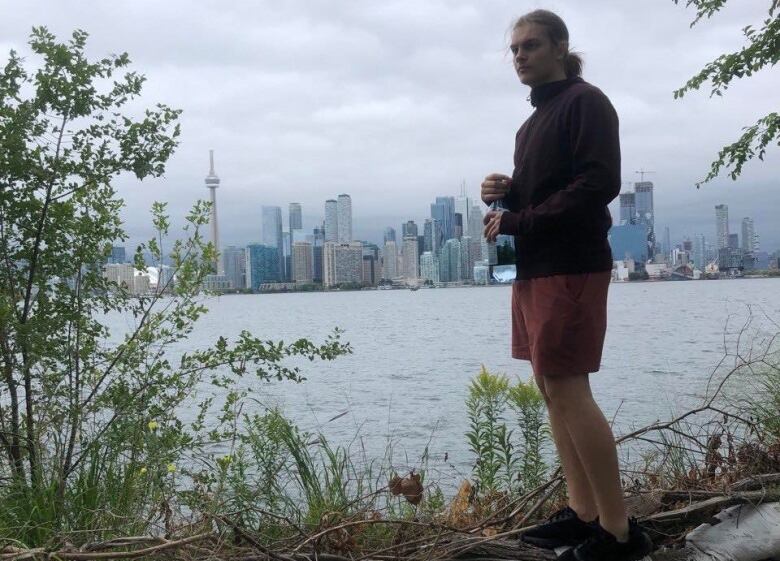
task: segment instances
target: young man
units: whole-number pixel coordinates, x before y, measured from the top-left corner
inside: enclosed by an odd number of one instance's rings
[[[500,200],[504,209],[490,210],[485,217],[485,237],[492,242],[498,234],[514,235],[518,272],[512,293],[512,357],[531,361],[536,381],[546,401],[554,440],[567,482],[569,505],[521,537],[524,541],[549,549],[571,544],[577,561],[639,560],[653,549],[650,539],[626,513],[613,433],[591,393],[588,374],[599,370],[606,325],[607,294],[613,262],[607,236],[612,221],[606,205],[619,194],[621,182],[618,118],[607,96],[581,78],[582,60],[569,50],[569,34],[564,22],[552,12],[538,9],[516,20],[510,40],[514,66],[521,82],[531,88],[530,100],[535,110],[517,132],[512,177],[493,172],[482,183],[482,200],[488,204]]]

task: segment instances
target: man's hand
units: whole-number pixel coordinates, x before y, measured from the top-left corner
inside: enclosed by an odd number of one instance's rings
[[[511,183],[511,177],[503,174],[495,173],[491,173],[485,177],[481,185],[481,198],[486,204],[490,204],[492,202],[504,198],[510,189]]]
[[[499,234],[499,228],[501,220],[501,217],[504,211],[502,210],[492,210],[487,212],[483,219],[483,223],[485,224],[484,235],[488,242],[494,242]]]

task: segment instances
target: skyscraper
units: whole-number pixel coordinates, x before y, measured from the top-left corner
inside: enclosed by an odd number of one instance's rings
[[[627,193],[623,193],[619,195],[620,207],[620,215],[619,224],[622,225],[635,223],[636,215],[636,194],[632,192]]]
[[[326,242],[339,242],[338,217],[338,202],[333,199],[325,200],[325,223],[324,221],[325,239]]]
[[[225,276],[230,282],[232,288],[246,288],[246,283],[245,276],[246,264],[245,249],[234,246],[228,246],[223,250],[222,255],[223,267]]]
[[[398,276],[397,264],[398,258],[397,246],[395,241],[389,240],[385,242],[383,252],[383,268],[382,277],[385,279],[390,280]]]
[[[434,283],[439,283],[439,261],[436,255],[430,251],[425,251],[420,257],[420,278],[426,281],[430,281]]]
[[[716,233],[717,249],[727,248],[729,239],[729,229],[728,206],[724,204],[715,205],[716,225]]]
[[[481,255],[477,256],[473,252],[474,247],[472,243],[472,238],[469,236],[463,236],[460,241],[461,257],[461,278],[464,280],[473,280],[473,270],[475,262],[481,260]]]
[[[443,243],[443,236],[439,222],[434,219],[429,218],[425,219],[424,228],[424,251],[430,251],[437,255]]]
[[[322,283],[323,279],[323,251],[325,240],[325,233],[324,228],[314,228],[313,233],[313,281],[317,283]]]
[[[461,213],[456,212],[454,215],[453,232],[453,238],[460,239],[464,234],[464,219]]]
[[[670,230],[667,225],[664,229],[664,234],[662,248],[663,253],[664,251],[664,255],[668,260],[672,250],[671,243],[671,239]]]
[[[462,187],[460,196],[455,199],[454,204],[454,214],[460,214],[462,218],[462,235],[467,235],[467,230],[469,222],[469,214],[474,206],[470,198],[465,195],[465,183]]]
[[[313,248],[311,243],[305,242],[294,242],[292,248],[292,267],[293,271],[292,280],[300,284],[313,283]]]
[[[362,281],[364,285],[371,286],[375,286],[378,282],[378,260],[372,255],[368,255],[364,254],[362,258],[363,259],[362,276]]]
[[[707,263],[706,256],[706,241],[704,235],[696,235],[694,238],[693,256],[694,266],[701,271],[704,271]]]
[[[386,227],[384,231],[383,242],[384,243],[388,242],[386,241],[391,241],[396,242],[396,232],[394,228],[390,227]]]
[[[205,183],[210,192],[211,209],[210,220],[212,242],[216,251],[220,252],[219,237],[219,233],[217,217],[216,189],[220,186],[220,181],[214,170],[214,150],[209,150],[210,165],[210,169],[209,173],[205,179]],[[215,258],[214,271],[219,275],[223,275],[224,271],[222,267],[222,263],[218,256]]]
[[[443,234],[445,241],[453,237],[455,206],[455,202],[454,197],[436,197],[435,203],[431,204],[431,218],[438,220],[442,227]]]
[[[464,224],[464,235],[468,235],[474,241],[480,240],[483,234],[484,225],[482,224],[483,216],[481,207],[477,204],[473,204],[468,217],[468,225]]]
[[[744,217],[741,225],[742,235],[742,248],[747,253],[755,253],[758,249],[758,245],[753,220],[749,217]]]
[[[416,224],[412,219],[402,225],[402,237],[405,241],[406,238],[411,236],[416,238],[418,235],[418,228]]]
[[[653,183],[649,181],[635,182],[635,199],[637,219],[638,223],[643,223],[649,225],[651,230],[654,231],[654,213],[653,190]]]
[[[323,284],[326,286],[333,286],[344,283],[362,283],[363,272],[362,245],[360,242],[352,242],[345,244],[341,244],[333,242],[326,242],[323,251],[324,273]]]
[[[277,249],[279,256],[280,276],[278,280],[280,281],[285,277],[284,258],[284,242],[282,226],[282,219],[281,208],[277,206],[262,206],[262,237],[261,241],[263,245]]]
[[[107,261],[108,264],[119,264],[127,262],[126,254],[126,250],[124,246],[112,246],[110,255]]]
[[[445,242],[439,259],[440,271],[440,282],[457,282],[461,280],[461,243],[456,239],[450,239]]]
[[[281,266],[280,253],[278,247],[270,247],[263,244],[249,244],[246,249],[246,287],[257,291],[263,283],[280,282],[282,278],[281,271]]]
[[[352,216],[351,197],[347,194],[341,194],[338,196],[337,207],[338,233],[338,240],[341,244],[353,242],[352,227]]]
[[[289,230],[291,233],[295,230],[302,230],[302,208],[300,203],[289,203]]]
[[[404,237],[403,250],[403,276],[409,281],[416,281],[419,277],[419,268],[418,237],[409,235],[409,236]]]
[[[730,233],[728,237],[728,243],[727,247],[732,250],[738,250],[740,246],[739,241],[739,235],[736,233]]]

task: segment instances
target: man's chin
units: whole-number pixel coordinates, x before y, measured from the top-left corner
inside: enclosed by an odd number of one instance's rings
[[[522,75],[518,74],[519,79],[521,82],[523,84],[530,87],[533,87],[534,83],[533,79],[530,76],[526,75]]]

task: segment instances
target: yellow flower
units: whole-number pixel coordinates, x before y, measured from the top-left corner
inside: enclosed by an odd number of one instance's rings
[[[153,421],[149,421],[148,426],[147,424],[149,430],[153,431],[157,429],[159,425],[158,424],[156,421],[152,420]]]
[[[225,456],[218,458],[217,457],[217,462],[221,465],[225,466],[229,465],[232,461],[232,456],[230,455],[225,455]]]
[[[176,471],[176,468],[175,464],[171,463],[169,465],[168,463],[167,469],[168,473],[172,473]]]
[[[142,467],[139,471],[140,475],[145,475],[147,473],[147,469],[146,467]]]

